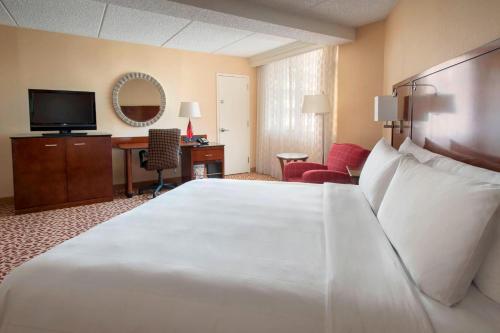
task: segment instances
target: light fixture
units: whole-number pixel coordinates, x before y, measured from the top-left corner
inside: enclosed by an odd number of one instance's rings
[[[385,121],[384,128],[399,128],[401,134],[403,131],[403,120],[399,119],[398,108],[398,94],[397,89],[404,87],[412,87],[412,90],[415,91],[417,85],[414,81],[410,84],[403,84],[398,86],[393,89],[392,95],[384,96],[375,96],[374,102],[374,121],[377,122],[383,121],[384,123]],[[397,126],[394,122],[400,122]]]
[[[305,95],[303,100],[302,111],[303,113],[307,113],[322,114],[322,164],[324,164],[324,158],[325,126],[325,122],[324,118],[325,114],[330,112],[330,104],[327,96],[323,94],[317,95]]]
[[[198,102],[181,102],[180,107],[179,113],[179,117],[182,117],[189,118],[189,120],[186,133],[188,138],[190,142],[191,141],[193,136],[193,132],[191,122],[191,118],[199,118],[201,117],[201,113]]]
[[[396,96],[375,96],[374,102],[374,121],[377,122],[385,121],[384,128],[400,128],[400,133],[402,133],[403,127],[403,121],[399,119],[398,112],[398,100]],[[396,122],[399,121],[400,123],[398,126],[393,123]]]

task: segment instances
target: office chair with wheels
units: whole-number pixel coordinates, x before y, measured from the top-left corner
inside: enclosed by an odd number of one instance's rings
[[[148,151],[143,150],[139,152],[140,166],[145,169],[151,171],[156,170],[158,174],[158,184],[153,186],[153,198],[157,196],[162,188],[168,188],[172,189],[177,186],[174,184],[165,184],[162,173],[164,169],[175,169],[179,166],[180,143],[180,129],[150,129],[148,139]],[[143,193],[145,189],[140,187],[139,194]]]

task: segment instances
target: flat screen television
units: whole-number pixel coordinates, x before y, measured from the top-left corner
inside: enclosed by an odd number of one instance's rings
[[[49,90],[29,89],[29,103],[30,125],[31,131],[59,131],[60,134],[69,134],[73,130],[96,130],[96,119],[95,96],[95,92],[71,91]]]

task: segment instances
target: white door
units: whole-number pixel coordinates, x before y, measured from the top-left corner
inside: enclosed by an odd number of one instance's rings
[[[217,74],[217,113],[218,117],[217,122],[218,142],[225,145],[225,174],[229,175],[232,174],[250,172],[250,141],[249,118],[249,78],[244,76],[225,74]]]

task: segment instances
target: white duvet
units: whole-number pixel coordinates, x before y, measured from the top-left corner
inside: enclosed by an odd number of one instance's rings
[[[433,332],[427,316],[407,277],[358,187],[347,185],[310,185],[306,184],[220,180],[204,180],[190,182],[60,245],[16,269],[0,286],[0,333],[24,332],[115,332],[236,333],[395,332]]]

